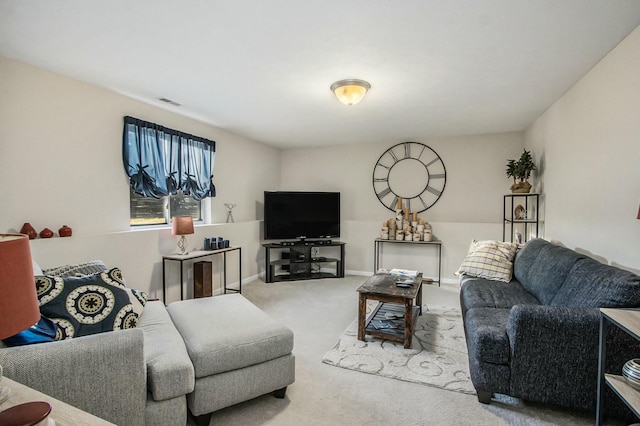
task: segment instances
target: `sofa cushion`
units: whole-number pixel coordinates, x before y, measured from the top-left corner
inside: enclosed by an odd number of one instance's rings
[[[528,292],[532,294],[543,304],[549,304],[567,278],[573,265],[579,260],[586,257],[571,250],[551,243],[542,239],[535,239],[528,242],[517,254],[514,263],[514,276]]]
[[[279,323],[238,293],[220,296],[174,302],[168,305],[167,309],[176,327],[182,336],[188,352],[194,366],[196,379],[257,364],[290,354],[293,348],[293,331]]]
[[[471,244],[467,255],[455,275],[465,275],[506,282],[511,281],[512,275],[514,257],[518,248],[517,244],[492,240],[480,241],[473,240]]]
[[[67,277],[76,277],[89,275],[97,273],[100,273],[109,269],[101,260],[93,260],[76,264],[68,265],[45,269],[41,273],[35,275],[41,275],[56,276],[64,278]]]
[[[145,306],[144,311],[139,320],[138,327],[144,331],[144,348],[147,371],[147,385],[155,401],[161,401],[185,395],[193,391],[195,382],[194,369],[181,336],[175,327],[163,303],[159,301],[149,301]]]
[[[510,357],[510,345],[506,330],[506,326],[511,309],[477,308],[466,311],[464,323],[466,333],[469,356],[486,363],[509,365]]]
[[[600,263],[590,258],[585,258],[578,261],[571,269],[568,277],[553,299],[550,304],[556,306],[585,307],[597,308],[602,307],[616,307],[633,308],[640,307],[640,276],[618,268]]]
[[[82,277],[69,277],[65,278],[49,276],[36,276],[35,280],[41,315],[52,319],[58,326],[56,340],[61,340],[103,332],[136,327],[140,315],[146,302],[147,294],[143,292],[126,288],[121,272],[117,267],[107,271]]]
[[[475,308],[489,308],[508,309],[517,304],[530,304],[539,305],[540,303],[535,297],[526,291],[518,281],[514,280],[509,283],[498,282],[480,278],[464,277],[461,281],[462,288],[460,294],[461,306],[464,311]]]
[[[41,267],[33,260],[32,259],[32,264],[34,275],[34,276],[43,275],[43,273]]]

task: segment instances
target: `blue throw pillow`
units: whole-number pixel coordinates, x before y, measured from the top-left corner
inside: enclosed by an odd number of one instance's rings
[[[57,334],[57,327],[55,323],[49,319],[43,316],[41,316],[40,320],[35,324],[27,329],[15,335],[5,339],[3,339],[3,343],[8,346],[18,346],[50,342],[54,341]]]
[[[35,279],[41,314],[53,320],[58,326],[55,340],[61,340],[104,332],[136,327],[148,296],[145,292],[135,290],[127,288],[119,268],[114,268],[107,271],[82,277],[71,277],[37,276]]]

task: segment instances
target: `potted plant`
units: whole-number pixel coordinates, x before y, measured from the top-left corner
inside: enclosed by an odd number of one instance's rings
[[[510,159],[507,164],[506,171],[506,175],[509,177],[513,178],[513,186],[515,186],[517,182],[516,180],[517,176],[517,164],[516,160]]]
[[[506,171],[507,176],[513,178],[514,182],[510,188],[513,193],[529,193],[531,189],[531,185],[528,181],[532,171],[536,170],[536,167],[533,161],[530,151],[524,150],[518,161],[512,159],[508,160]]]

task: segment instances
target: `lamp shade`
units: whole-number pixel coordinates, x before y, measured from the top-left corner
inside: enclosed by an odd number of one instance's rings
[[[32,261],[28,236],[20,234],[0,234],[0,339],[5,339],[23,331],[37,323],[40,319],[39,307],[34,278]]]
[[[340,102],[346,105],[353,105],[359,103],[364,97],[367,92],[372,86],[366,81],[354,79],[349,79],[347,80],[343,80],[333,83],[330,88]]]
[[[193,218],[190,216],[176,216],[172,218],[172,235],[185,235],[194,234]]]

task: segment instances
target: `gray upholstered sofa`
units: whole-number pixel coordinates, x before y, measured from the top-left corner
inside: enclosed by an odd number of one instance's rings
[[[119,425],[185,425],[187,417],[186,395],[194,389],[194,370],[181,336],[173,324],[163,303],[159,301],[148,301],[145,307],[137,328],[98,334],[54,342],[0,349],[0,363],[8,377]]]
[[[505,394],[526,400],[594,411],[596,401],[600,307],[640,308],[640,276],[618,268],[602,264],[584,255],[541,239],[533,239],[516,253],[513,269],[513,280],[508,283],[462,275],[460,298],[468,349],[471,378],[481,403],[489,403],[493,393]],[[619,374],[625,361],[640,355],[638,343],[612,326],[607,347],[607,370]]]
[[[274,391],[275,397],[284,398],[287,386],[294,382],[293,332],[279,324],[240,294],[173,302],[167,307],[160,301],[147,301],[136,328],[101,333],[65,340],[22,346],[0,348],[0,362],[6,376],[120,426],[162,425],[183,426],[187,423],[187,407],[197,418],[197,424],[208,424],[210,412]],[[107,268],[98,260],[98,271]]]

